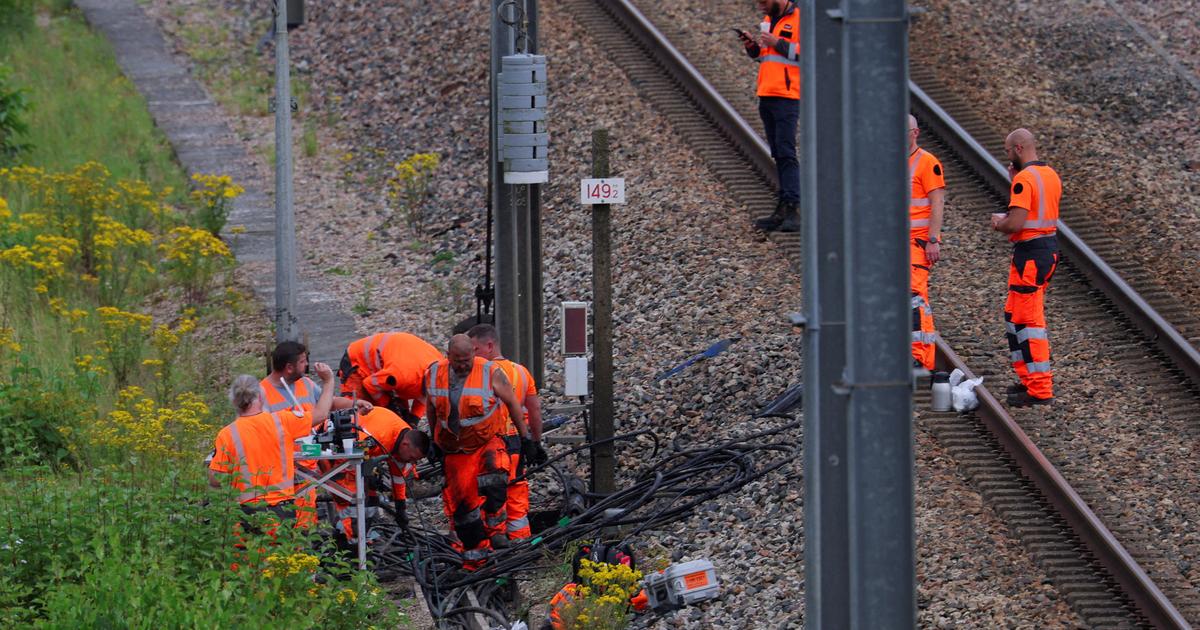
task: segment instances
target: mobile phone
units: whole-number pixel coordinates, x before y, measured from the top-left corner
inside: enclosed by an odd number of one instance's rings
[[[739,38],[744,39],[750,39],[748,34],[744,31],[740,29],[736,28],[731,29],[737,34]]]

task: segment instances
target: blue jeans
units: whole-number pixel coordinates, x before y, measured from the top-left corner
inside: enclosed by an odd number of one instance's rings
[[[779,182],[779,200],[784,203],[799,204],[800,196],[799,164],[796,149],[796,139],[800,105],[799,100],[780,97],[759,97],[759,112],[763,122],[767,141],[770,148],[771,156],[775,160]]]

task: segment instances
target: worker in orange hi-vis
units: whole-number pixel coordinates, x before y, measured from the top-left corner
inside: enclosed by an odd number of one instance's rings
[[[933,266],[940,258],[940,236],[942,227],[945,196],[945,185],[942,165],[934,155],[918,146],[917,141],[920,131],[915,116],[909,115],[908,120],[908,170],[911,181],[910,220],[910,278],[912,321],[912,333],[911,346],[914,366],[932,370],[934,366],[936,332],[929,300],[929,280]]]
[[[445,483],[443,498],[447,512],[452,515],[451,524],[464,558],[464,568],[472,570],[481,566],[495,545],[504,546],[509,542],[505,533],[507,492],[510,464],[504,438],[509,417],[513,419],[523,443],[531,437],[521,406],[504,372],[497,364],[475,356],[473,342],[466,334],[452,336],[447,352],[448,358],[431,365],[427,371],[425,383],[427,415],[435,443],[442,452]]]
[[[259,380],[246,374],[236,377],[231,387],[229,397],[239,416],[219,431],[208,476],[210,486],[218,488],[229,484],[240,492],[238,500],[246,514],[264,511],[270,512],[283,521],[295,518],[294,495],[295,472],[294,463],[294,440],[306,435],[328,415],[332,400],[333,374],[331,369],[321,362],[313,366],[325,387],[312,412],[297,414],[264,411]]]
[[[1021,383],[1009,388],[1009,405],[1024,406],[1050,403],[1053,399],[1050,351],[1044,312],[1045,292],[1060,260],[1056,235],[1062,189],[1061,179],[1055,171],[1038,158],[1035,136],[1024,128],[1010,132],[1005,141],[1011,179],[1010,201],[1006,212],[992,215],[992,229],[1008,234],[1014,244],[1009,273],[1009,288],[1005,311],[1008,342],[1012,363]]]
[[[358,427],[358,441],[364,448],[368,459],[385,458],[378,467],[374,466],[364,472],[369,482],[365,489],[367,501],[366,515],[369,523],[374,518],[379,502],[375,483],[371,483],[372,471],[382,472],[385,465],[391,479],[392,497],[397,525],[404,529],[408,527],[406,504],[407,493],[404,478],[412,474],[417,463],[429,453],[430,441],[427,435],[413,428],[392,411],[383,407],[374,407],[367,413],[359,415],[356,420]],[[332,500],[337,510],[336,517],[339,521],[341,537],[349,544],[356,543],[357,525],[355,521],[356,511],[353,504],[335,495]],[[350,468],[333,479],[349,496],[355,496],[358,481],[354,469]],[[329,468],[336,466],[337,460],[328,463]]]
[[[507,427],[505,440],[511,463],[510,476],[506,506],[507,517],[506,532],[510,540],[529,539],[532,535],[529,522],[530,494],[528,480],[514,481],[527,467],[547,462],[547,454],[540,444],[542,429],[542,418],[536,385],[530,372],[522,365],[503,357],[500,350],[498,333],[494,326],[487,324],[477,324],[466,333],[474,342],[475,356],[494,362],[505,372],[524,411],[524,418],[530,430],[533,442],[532,448],[523,446],[515,424],[510,420]],[[527,458],[525,451],[530,451]]]
[[[398,414],[409,424],[416,426],[425,412],[422,394],[423,377],[429,365],[444,358],[440,351],[416,335],[400,332],[387,332],[373,335],[352,342],[341,359],[338,374],[344,396],[356,395],[377,405],[387,407]]]
[[[309,361],[307,347],[295,341],[285,341],[278,344],[271,354],[271,372],[259,382],[264,412],[290,414],[300,417],[313,412],[316,402],[323,392],[322,388],[306,376]],[[308,526],[317,524],[316,504],[316,489],[311,489],[295,499],[297,510],[297,525]],[[368,401],[353,401],[349,398],[333,396],[331,409],[344,409],[356,403],[360,414],[371,410],[372,406]],[[312,461],[299,461],[296,465],[315,472],[318,466]],[[320,426],[327,419],[327,415],[315,418]]]

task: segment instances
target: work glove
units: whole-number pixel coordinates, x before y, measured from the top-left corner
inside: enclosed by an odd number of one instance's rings
[[[533,456],[530,460],[531,465],[538,466],[545,464],[549,460],[549,456],[546,450],[540,441],[535,442],[535,451]]]
[[[364,474],[367,484],[367,488],[378,491],[385,487],[384,480],[385,476],[390,477],[390,472],[387,463],[387,456],[373,458],[364,463]]]
[[[531,438],[522,438],[520,450],[520,464],[518,474],[524,474],[525,468],[529,465],[536,465],[534,462],[538,456],[537,453],[540,448],[540,444]]]
[[[395,512],[395,520],[398,527],[402,530],[408,530],[409,526],[409,520],[407,514],[407,500],[398,500],[394,502]]]

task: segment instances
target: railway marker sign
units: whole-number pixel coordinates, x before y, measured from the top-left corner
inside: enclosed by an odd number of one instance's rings
[[[580,202],[584,205],[611,204],[625,204],[625,183],[624,178],[590,178],[581,180],[580,193]]]

